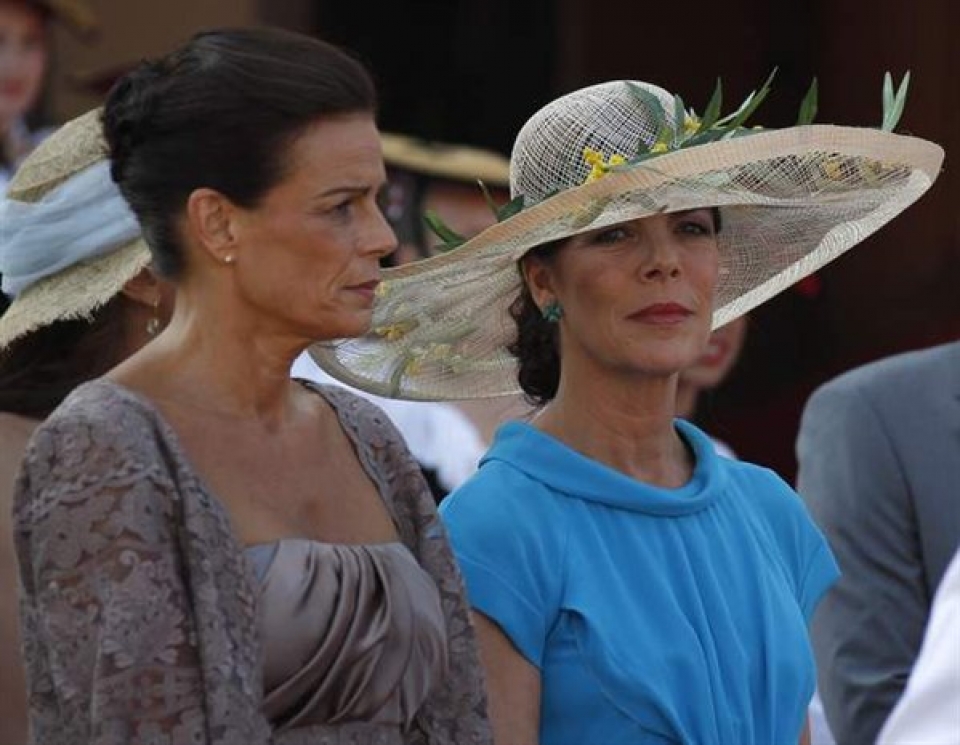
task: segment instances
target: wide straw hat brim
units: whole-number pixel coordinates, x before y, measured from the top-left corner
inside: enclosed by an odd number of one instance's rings
[[[151,259],[149,249],[141,238],[96,260],[79,263],[30,287],[17,297],[0,319],[0,350],[26,334],[57,321],[76,319],[89,319],[96,310],[118,294],[127,282],[149,265]]]
[[[150,263],[150,253],[145,241],[137,238],[100,257],[75,264],[30,286],[15,298],[7,310],[0,318],[0,349],[26,334],[59,320],[87,318],[121,291],[124,285]],[[93,110],[69,122],[52,134],[25,160],[11,182],[6,197],[20,201],[35,202],[72,176],[107,157],[100,119],[100,110]]]
[[[509,188],[509,160],[499,153],[472,147],[426,141],[403,135],[384,132],[381,136],[384,160],[387,165],[427,176],[475,185],[479,179],[489,187]]]
[[[506,349],[517,333],[507,310],[521,288],[517,262],[529,249],[572,235],[655,214],[716,206],[721,209],[723,227],[718,236],[721,264],[712,325],[720,326],[747,312],[834,259],[887,223],[920,197],[936,180],[944,155],[941,147],[921,139],[861,128],[815,125],[759,133],[670,152],[630,168],[615,169],[599,180],[561,192],[478,235],[454,251],[385,272],[369,333],[361,338],[318,343],[309,350],[320,366],[345,383],[385,396],[416,400],[448,400],[490,397],[519,392],[515,360]]]

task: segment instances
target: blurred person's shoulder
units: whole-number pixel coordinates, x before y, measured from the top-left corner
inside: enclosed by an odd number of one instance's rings
[[[34,419],[6,412],[0,412],[0,513],[0,526],[8,523],[10,501],[12,496],[13,485],[29,441],[39,422]]]
[[[903,353],[880,359],[853,369],[825,383],[815,391],[811,399],[860,394],[870,398],[902,394],[914,398],[925,391],[940,392],[953,386],[960,392],[960,341]]]

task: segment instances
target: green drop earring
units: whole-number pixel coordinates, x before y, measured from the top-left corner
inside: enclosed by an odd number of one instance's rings
[[[558,323],[563,315],[563,310],[559,302],[554,300],[544,306],[541,311],[542,313],[542,317],[549,323]]]

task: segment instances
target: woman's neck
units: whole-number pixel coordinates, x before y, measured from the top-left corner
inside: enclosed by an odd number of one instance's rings
[[[684,382],[682,378],[677,382],[676,407],[675,406],[676,416],[687,419],[691,418],[696,411],[696,407],[700,391],[698,387]]]
[[[677,376],[655,377],[623,376],[572,371],[565,371],[556,397],[535,420],[534,425],[579,452],[643,482],[670,488],[680,487],[689,481],[693,468],[693,458],[674,427]]]
[[[208,304],[195,304],[182,300],[178,293],[175,313],[166,329],[143,350],[110,373],[116,380],[141,389],[161,404],[187,408],[227,419],[235,418],[250,422],[256,420],[271,430],[282,426],[295,411],[293,398],[298,391],[291,383],[290,370],[293,361],[305,345],[302,339],[282,336],[253,320],[234,313],[218,313]]]

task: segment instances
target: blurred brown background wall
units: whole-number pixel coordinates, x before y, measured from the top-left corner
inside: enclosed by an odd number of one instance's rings
[[[329,0],[168,0],[153,5],[137,0],[89,0],[101,16],[103,31],[99,45],[87,48],[66,35],[57,39],[58,57],[49,109],[59,120],[97,103],[97,98],[68,83],[71,75],[118,66],[165,50],[201,27],[271,23],[318,34],[352,48],[372,67],[382,89],[382,121],[384,128],[508,150],[516,130],[533,111],[557,94],[593,82],[617,77],[645,79],[682,94],[688,103],[702,109],[718,77],[722,77],[728,105],[736,104],[776,66],[774,92],[755,119],[768,126],[790,125],[812,76],[820,78],[820,122],[878,125],[882,73],[912,71],[913,81],[900,130],[935,140],[947,149],[946,169],[933,191],[901,218],[797,290],[789,291],[753,314],[745,356],[726,387],[709,397],[700,414],[702,423],[747,458],[772,465],[789,479],[794,474],[793,443],[802,403],[814,386],[844,369],[887,354],[960,337],[960,183],[950,153],[960,152],[960,47],[953,38],[960,25],[960,5],[948,0],[908,3],[898,0],[744,0],[679,6],[623,0],[392,0],[388,2]]]
[[[61,28],[55,27],[55,54],[47,109],[55,121],[60,121],[98,104],[99,100],[95,85],[86,85],[95,79],[107,79],[125,67],[142,59],[162,53],[189,37],[194,31],[205,27],[247,25],[259,22],[259,8],[256,0],[164,0],[154,3],[143,0],[86,0],[99,18],[100,30],[93,43],[84,43]]]

